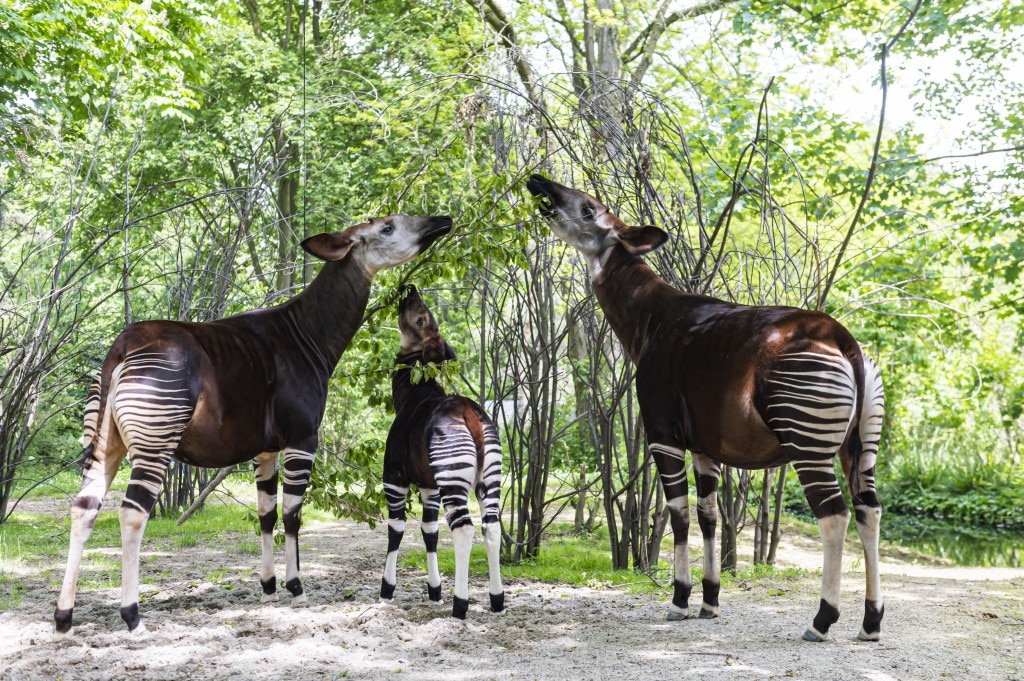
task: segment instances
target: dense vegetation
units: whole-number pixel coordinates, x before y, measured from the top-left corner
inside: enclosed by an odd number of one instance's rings
[[[883,369],[889,406],[879,467],[882,502],[891,513],[1018,527],[1024,522],[1024,308],[1024,146],[1019,139],[1024,113],[1017,45],[1024,34],[1024,9],[1011,2],[849,3],[815,0],[797,5],[751,0],[710,0],[704,3],[447,0],[179,2],[115,0],[7,0],[0,9],[0,523],[22,493],[75,466],[84,392],[110,341],[127,321],[151,318],[206,320],[278,302],[301,288],[316,272],[297,246],[302,237],[389,212],[452,214],[457,232],[420,261],[378,278],[369,316],[334,377],[311,500],[322,508],[372,520],[383,512],[378,473],[389,416],[389,370],[397,345],[393,305],[401,281],[418,283],[462,362],[445,370],[455,387],[492,408],[506,442],[506,551],[514,559],[535,555],[554,516],[575,509],[577,529],[604,525],[616,568],[655,562],[667,515],[645,451],[627,363],[591,298],[581,264],[548,234],[522,184],[537,169],[599,193],[630,221],[659,224],[675,237],[650,262],[676,286],[746,303],[790,304],[825,310],[845,322]],[[779,479],[732,471],[721,496],[725,529],[754,519],[766,529]],[[160,509],[177,512],[191,501],[207,474],[180,466],[172,471]]]

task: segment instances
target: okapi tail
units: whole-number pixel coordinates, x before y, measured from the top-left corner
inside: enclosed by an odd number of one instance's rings
[[[870,505],[877,505],[874,475],[884,416],[884,391],[879,368],[871,358],[862,353],[864,370],[863,394],[856,432],[850,443],[851,467],[851,491],[856,506],[860,501],[876,502]],[[864,497],[871,496],[870,500]]]
[[[79,467],[84,467],[94,451],[98,430],[99,419],[101,410],[101,372],[97,372],[94,376],[87,395],[83,420],[83,435],[78,439],[83,448]]]

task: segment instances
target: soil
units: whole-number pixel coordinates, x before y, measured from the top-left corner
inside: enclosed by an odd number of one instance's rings
[[[261,605],[257,574],[258,557],[236,550],[242,531],[218,544],[173,549],[144,542],[143,577],[159,578],[142,586],[141,610],[148,634],[130,636],[119,616],[120,588],[79,588],[72,636],[54,642],[52,616],[64,565],[19,567],[18,581],[26,587],[13,609],[0,611],[0,679],[316,679],[653,679],[660,678],[866,680],[873,681],[933,679],[1024,680],[1024,569],[962,569],[889,548],[882,563],[886,606],[881,643],[857,641],[862,612],[863,578],[857,543],[848,544],[841,617],[824,644],[800,640],[818,607],[820,575],[773,576],[723,587],[720,619],[666,622],[668,588],[653,595],[637,595],[600,585],[576,587],[506,579],[506,614],[490,614],[485,575],[471,576],[471,604],[467,621],[450,618],[451,575],[444,575],[445,607],[431,606],[426,597],[425,574],[400,569],[395,602],[377,602],[387,532],[348,521],[307,523],[302,532],[302,578],[311,605],[292,609],[287,591],[276,604]],[[820,569],[820,555],[813,539],[788,535],[779,551],[779,564]],[[117,559],[118,547],[88,546],[82,574],[101,569],[89,564],[96,556]],[[55,526],[68,522],[66,509],[37,509],[53,515]],[[417,522],[409,520],[405,547],[419,540]],[[699,595],[691,601],[692,613],[699,607]]]

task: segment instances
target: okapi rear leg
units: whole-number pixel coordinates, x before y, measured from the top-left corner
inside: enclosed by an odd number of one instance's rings
[[[297,607],[308,605],[308,599],[304,591],[299,577],[300,565],[298,536],[301,525],[301,514],[304,493],[310,481],[317,442],[311,442],[306,449],[287,448],[283,451],[284,469],[282,515],[285,537],[286,578],[285,587],[293,595],[292,606]]]
[[[880,505],[868,505],[856,504],[855,509],[857,529],[863,546],[865,561],[866,585],[864,621],[857,638],[867,641],[878,641],[880,637],[880,626],[884,611],[880,577],[879,539],[882,510]]]
[[[720,572],[716,554],[717,492],[720,476],[720,468],[718,464],[703,454],[691,451],[698,497],[697,508],[698,523],[702,532],[703,546],[702,604],[698,617],[702,619],[716,618],[719,614]]]
[[[485,432],[485,445],[483,465],[480,472],[480,478],[474,489],[479,503],[481,515],[481,527],[484,538],[488,562],[490,608],[493,613],[504,612],[504,592],[500,574],[500,551],[501,545],[500,516],[501,450],[498,434],[492,427],[488,426]]]
[[[255,472],[257,495],[257,506],[261,537],[261,565],[260,582],[262,590],[261,603],[273,602],[278,600],[276,579],[274,567],[274,533],[278,517],[277,507],[278,473],[278,464],[279,452],[264,452],[256,457],[253,461]]]
[[[830,628],[839,618],[840,588],[842,572],[842,559],[845,537],[849,522],[849,511],[843,498],[833,467],[833,459],[797,459],[793,462],[811,510],[817,519],[822,540],[823,552],[822,584],[819,611],[802,637],[806,640],[817,642],[824,641]]]
[[[440,576],[437,557],[437,550],[439,534],[439,519],[441,499],[438,489],[421,489],[420,493],[422,505],[421,532],[427,556],[427,576],[428,598],[432,604],[443,605]]]
[[[450,529],[453,543],[455,563],[454,590],[452,616],[458,619],[465,619],[468,611],[469,599],[468,581],[469,563],[473,540],[473,524],[467,507],[468,497],[468,489],[461,486],[443,487],[439,490],[444,505],[446,520]]]
[[[383,601],[389,601],[393,600],[397,582],[397,567],[398,551],[404,535],[406,520],[406,504],[409,487],[394,484],[384,481],[383,487],[388,508],[387,536],[388,542],[384,573],[382,577],[379,599]]]
[[[122,599],[120,613],[131,634],[138,635],[146,633],[146,627],[141,621],[139,610],[139,581],[141,544],[147,522],[154,507],[171,458],[168,453],[154,455],[150,454],[130,453],[132,470],[126,493],[119,511],[119,517],[122,545]]]
[[[127,451],[117,436],[116,443],[108,447],[106,434],[91,449],[87,447],[87,462],[80,491],[71,509],[71,526],[68,558],[62,587],[54,614],[55,625],[54,638],[58,639],[71,634],[73,613],[79,573],[85,546],[90,536],[103,500]]]
[[[689,511],[687,472],[684,449],[653,441],[652,437],[648,448],[654,458],[666,497],[666,505],[669,510],[673,539],[674,592],[667,616],[668,621],[676,621],[688,619],[688,603],[692,590],[692,575],[690,567],[688,549]]]

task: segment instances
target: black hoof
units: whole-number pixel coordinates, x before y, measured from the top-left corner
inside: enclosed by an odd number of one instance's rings
[[[459,619],[464,620],[468,611],[468,607],[469,603],[468,599],[463,599],[456,596],[453,600],[452,617]]]
[[[65,609],[57,608],[54,613],[55,627],[55,632],[62,635],[68,633],[72,627],[72,622],[73,608]]]
[[[121,616],[127,625],[130,632],[134,632],[139,627],[141,619],[140,616],[138,603],[135,603],[128,606],[122,607],[120,611]]]

